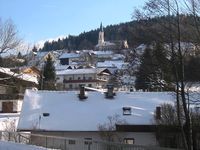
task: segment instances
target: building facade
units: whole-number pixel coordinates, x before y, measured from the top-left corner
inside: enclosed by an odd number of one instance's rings
[[[83,69],[69,69],[61,71],[57,71],[56,74],[57,83],[57,87],[62,90],[72,90],[79,89],[81,85],[82,86],[90,87],[95,88],[105,88],[111,74],[109,70],[105,69],[87,68]]]

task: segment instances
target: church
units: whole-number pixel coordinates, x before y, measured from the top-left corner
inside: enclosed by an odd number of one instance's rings
[[[127,40],[110,41],[105,41],[104,38],[104,33],[102,23],[100,25],[99,37],[98,38],[98,43],[95,47],[95,50],[118,50],[125,49],[129,48],[127,41]]]

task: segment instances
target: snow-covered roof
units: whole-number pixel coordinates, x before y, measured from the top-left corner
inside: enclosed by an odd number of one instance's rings
[[[117,92],[114,99],[106,99],[104,93],[98,92],[87,92],[88,97],[85,101],[80,101],[78,97],[79,92],[75,91],[42,91],[26,90],[18,127],[19,130],[26,130],[39,129],[49,131],[98,131],[98,125],[106,123],[109,116],[119,115],[120,118],[126,121],[126,124],[147,125],[152,124],[153,115],[156,107],[163,103],[173,103],[174,97],[172,93],[164,92]],[[123,115],[123,107],[130,107],[132,111],[130,115]],[[49,114],[49,116],[44,116],[44,114]]]
[[[107,46],[115,46],[116,44],[109,41],[104,41],[104,42],[96,45],[96,47]]]
[[[97,70],[94,68],[85,68],[83,69],[70,69],[58,71],[56,71],[56,75],[66,75],[81,74],[93,74],[97,73]]]
[[[26,74],[20,74],[13,72],[8,68],[6,68],[0,67],[0,72],[6,74],[10,76],[12,76],[16,78],[31,82],[33,82],[37,84],[38,84],[38,80],[37,77]]]
[[[100,73],[106,69],[107,68],[84,68],[82,69],[70,69],[60,70],[56,71],[56,75],[67,75],[82,74],[96,74]]]
[[[80,54],[72,53],[63,53],[59,58],[59,59],[68,58],[79,58],[80,56]]]
[[[125,56],[121,54],[113,54],[112,59],[113,60],[120,60],[121,58],[121,60],[125,59]]]
[[[37,55],[35,55],[39,58],[41,58],[48,54],[50,52],[37,52]]]
[[[37,76],[26,74],[19,74],[19,76],[16,76],[19,78],[26,81],[33,82],[37,84],[39,83],[37,77]]]
[[[110,61],[98,62],[97,65],[98,68],[103,68],[101,67],[108,68],[112,68],[123,69],[123,67],[126,67],[124,66],[128,64],[123,61],[119,60],[116,61]]]
[[[109,50],[105,51],[94,51],[92,52],[96,55],[100,55],[98,56],[103,55],[112,55],[113,53],[113,51],[107,51]]]
[[[147,47],[148,46],[144,44],[140,44],[139,46],[135,48],[137,54],[140,56],[142,55]]]

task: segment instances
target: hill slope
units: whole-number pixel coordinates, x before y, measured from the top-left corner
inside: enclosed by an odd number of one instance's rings
[[[163,27],[166,22],[168,18],[164,16],[162,17],[157,17],[152,19],[135,21],[128,22],[115,25],[111,25],[107,26],[104,28],[105,40],[108,41],[123,40],[127,40],[129,45],[129,47],[134,47],[139,44],[143,43],[147,44],[152,42],[153,41],[160,40],[161,37],[168,36],[166,31]],[[76,50],[89,49],[93,49],[96,44],[97,44],[98,40],[99,27],[98,29],[92,30],[88,32],[84,32],[77,36],[74,36],[70,35],[62,40],[58,39],[58,41],[48,42],[48,41],[44,43],[44,47],[40,50],[44,51],[48,51],[61,49]],[[189,26],[190,22],[192,22],[192,16],[188,16],[182,15],[183,16],[181,20],[183,25],[184,25],[184,30],[190,30],[192,26]],[[185,41],[190,41],[191,37],[188,35],[181,40]],[[172,17],[176,22],[176,18],[173,16]]]

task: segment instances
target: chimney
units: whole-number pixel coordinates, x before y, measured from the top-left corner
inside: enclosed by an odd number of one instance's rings
[[[114,91],[113,93],[114,88],[112,84],[108,84],[107,87],[107,92],[104,94],[106,94],[106,98],[112,99],[115,95]]]
[[[130,89],[130,92],[133,92],[133,87],[131,85]]]
[[[158,106],[156,108],[156,120],[160,120],[161,118],[161,108],[162,107]]]
[[[84,86],[80,86],[80,88],[79,99],[82,100],[86,99],[87,97],[85,93],[85,87]]]

